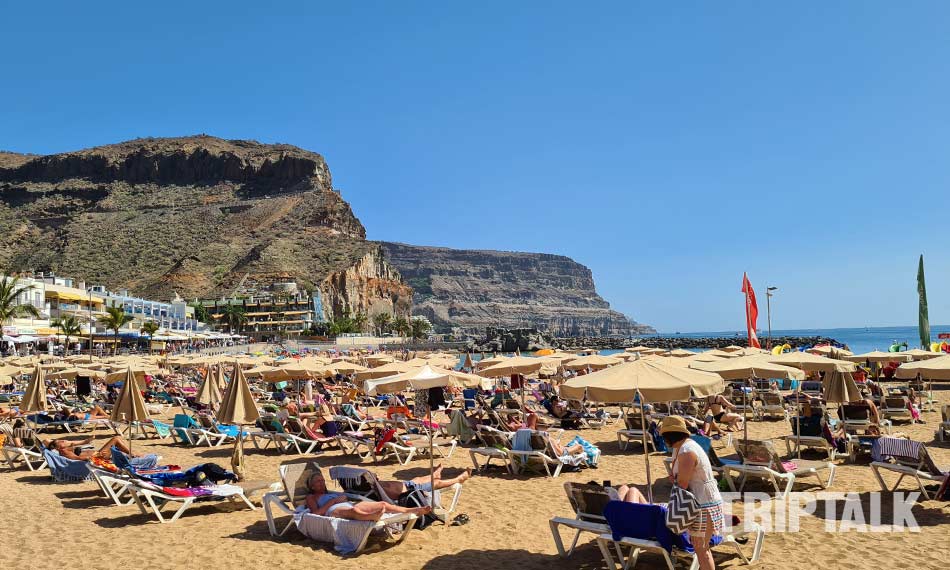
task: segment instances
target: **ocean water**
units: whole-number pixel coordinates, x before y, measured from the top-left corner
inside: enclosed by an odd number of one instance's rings
[[[920,343],[917,326],[897,326],[893,327],[873,327],[818,329],[772,329],[772,337],[785,336],[819,336],[831,338],[846,345],[855,353],[861,353],[877,350],[887,351],[892,344],[906,342],[909,348],[919,347]],[[739,346],[747,345],[745,331],[718,331],[714,332],[665,333],[644,336],[697,338],[706,337],[735,337]],[[950,325],[931,325],[931,341],[936,342],[939,333],[950,333]],[[758,331],[759,342],[764,346],[768,335],[767,331]]]

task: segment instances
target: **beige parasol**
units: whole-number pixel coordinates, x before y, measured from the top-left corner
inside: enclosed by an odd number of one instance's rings
[[[195,401],[208,406],[213,407],[221,402],[222,398],[217,371],[224,369],[222,365],[213,367],[209,367],[196,395]]]
[[[222,423],[240,425],[252,424],[258,420],[260,415],[243,371],[239,364],[235,363],[234,375],[223,397],[222,403],[217,415],[218,421]],[[235,446],[232,456],[231,463],[238,480],[244,480],[246,473],[243,452],[243,435],[240,431],[235,439]]]
[[[149,416],[145,402],[139,389],[139,384],[131,367],[127,371],[124,383],[113,407],[110,418],[114,422],[128,423],[129,445],[131,450],[133,431],[136,422],[147,420]]]
[[[20,406],[21,412],[29,412],[46,411],[48,407],[45,378],[45,372],[41,366],[37,364],[34,369],[32,376]]]
[[[852,372],[856,370],[856,365],[851,362],[840,360],[832,359],[806,352],[798,352],[796,351],[768,357],[767,360],[773,363],[798,368],[805,371],[821,371],[826,372],[837,370],[848,372]]]
[[[742,356],[737,358],[721,359],[715,362],[693,362],[690,367],[699,370],[715,373],[719,375],[725,380],[743,380],[751,378],[784,378],[796,380],[804,380],[805,374],[802,370],[793,367],[775,364],[757,356]]]
[[[876,350],[867,353],[854,355],[845,355],[840,358],[856,363],[869,362],[907,362],[911,360],[912,356],[903,352],[885,352]]]
[[[914,379],[919,375],[922,379],[943,381],[950,380],[950,355],[936,358],[902,364],[896,370],[895,376],[900,379]]]
[[[609,356],[603,356],[595,354],[571,359],[561,364],[564,368],[572,370],[580,370],[585,369],[598,370],[622,363],[622,359]]]

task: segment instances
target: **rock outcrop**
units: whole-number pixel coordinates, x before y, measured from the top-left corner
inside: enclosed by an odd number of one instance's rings
[[[230,141],[204,136],[166,139],[141,139],[74,152],[47,156],[0,153],[0,232],[5,237],[0,248],[0,267],[16,271],[50,271],[157,299],[170,299],[176,292],[185,298],[216,296],[263,288],[276,281],[294,280],[307,290],[320,289],[330,308],[364,313],[377,306],[393,307],[406,314],[412,298],[397,272],[382,259],[377,245],[366,241],[363,226],[333,186],[330,171],[321,155],[288,145],[266,145],[251,141]]]
[[[487,327],[512,329],[535,328],[555,336],[627,336],[640,332],[652,332],[651,328],[636,324],[619,312],[611,310],[608,303],[597,294],[590,269],[564,256],[546,254],[493,251],[459,250],[384,242],[382,246],[388,259],[398,270],[414,291],[414,314],[424,314],[439,331],[481,335]]]

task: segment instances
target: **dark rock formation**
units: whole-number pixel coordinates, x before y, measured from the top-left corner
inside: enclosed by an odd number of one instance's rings
[[[720,349],[732,345],[747,347],[747,341],[745,337],[689,337],[681,336],[667,337],[651,336],[638,338],[581,337],[557,338],[554,344],[559,348],[568,349],[588,348],[601,350],[622,349],[634,346],[644,346],[652,348],[673,349]],[[773,337],[773,346],[788,344],[793,347],[807,347],[819,344],[829,343],[836,346],[841,346],[836,340],[824,337]],[[765,346],[765,340],[760,338],[760,342]]]
[[[412,291],[403,284],[399,274],[382,259],[378,245],[365,241],[365,229],[333,186],[330,171],[321,155],[288,145],[266,145],[251,141],[230,141],[204,136],[166,139],[142,139],[57,155],[39,156],[0,153],[0,232],[5,237],[0,250],[0,267],[18,271],[50,271],[158,299],[170,299],[176,292],[186,298],[231,294],[238,286],[249,291],[278,281],[295,280],[305,289],[322,291],[328,313],[334,309],[355,312],[394,309],[407,314]]]
[[[456,250],[437,247],[426,247],[384,242],[382,246],[388,259],[414,289],[414,313],[425,315],[439,331],[477,335],[487,327],[518,328],[534,328],[557,336],[608,335],[628,336],[638,332],[653,332],[651,328],[634,323],[621,313],[611,310],[608,303],[596,293],[591,270],[567,257],[557,255],[493,251]]]
[[[517,350],[524,352],[529,352],[553,347],[554,340],[552,337],[534,328],[504,329],[489,327],[486,331],[485,337],[477,341],[470,342],[467,350],[481,352],[513,352]]]

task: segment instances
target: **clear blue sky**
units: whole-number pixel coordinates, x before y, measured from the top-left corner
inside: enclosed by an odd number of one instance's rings
[[[293,144],[325,154],[337,184],[373,239],[459,247],[563,253],[592,268],[599,291],[618,309],[666,331],[740,329],[744,322],[740,280],[746,270],[763,301],[766,283],[778,285],[773,324],[778,328],[915,324],[917,254],[926,254],[932,322],[950,322],[950,230],[947,226],[950,135],[950,4],[943,2],[596,2],[289,2],[37,3],[4,1],[0,47],[5,59],[0,94],[0,149],[39,153],[66,151],[142,136],[174,136],[197,133]]]

